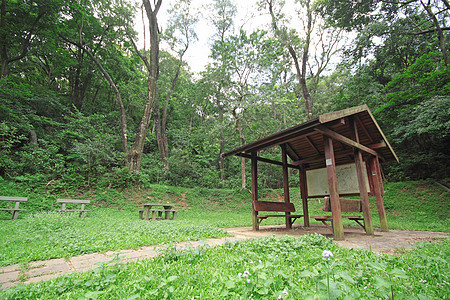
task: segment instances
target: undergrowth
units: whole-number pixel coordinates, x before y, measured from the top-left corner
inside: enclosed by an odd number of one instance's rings
[[[347,249],[338,247],[332,240],[319,235],[307,235],[302,237],[264,238],[226,244],[212,248],[202,246],[185,251],[169,247],[155,258],[131,263],[123,264],[115,257],[111,258],[115,265],[107,267],[103,265],[92,271],[84,273],[73,273],[45,282],[16,287],[0,292],[0,299],[168,299],[446,299],[450,291],[449,282],[450,239],[437,243],[424,244],[400,256],[378,255],[366,250]]]

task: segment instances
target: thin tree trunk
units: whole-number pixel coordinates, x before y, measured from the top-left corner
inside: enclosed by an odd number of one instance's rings
[[[439,22],[430,7],[427,5],[421,0],[420,1],[421,3],[424,8],[434,24],[434,25],[436,29],[440,47],[443,57],[444,63],[447,67],[449,65],[446,47],[445,43],[445,39],[442,28],[440,26]],[[445,3],[447,5],[448,3],[449,2]]]
[[[243,133],[243,130],[242,125],[239,118],[237,116],[236,109],[233,110],[233,115],[236,121],[236,127],[237,127],[240,139],[240,142],[241,146],[245,145],[246,141],[245,142],[245,137]],[[242,189],[246,189],[246,170],[245,165],[246,167],[245,158],[241,157],[241,187]]]
[[[9,75],[9,63],[20,60],[26,56],[29,50],[29,47],[34,36],[37,27],[39,23],[41,18],[47,13],[44,6],[39,6],[39,11],[24,41],[23,41],[21,53],[14,57],[9,57],[8,52],[6,39],[7,39],[6,33],[3,29],[6,25],[6,21],[7,9],[6,5],[8,0],[1,0],[0,7],[0,53],[1,69],[0,78],[3,78]]]
[[[162,114],[162,116],[160,119],[159,133],[157,135],[158,148],[160,152],[160,156],[163,164],[164,172],[167,172],[170,168],[168,160],[169,158],[169,151],[166,127],[167,129],[167,115],[170,98],[172,97],[181,69],[183,61],[183,57],[189,46],[189,42],[185,48],[180,54],[179,61],[176,72],[172,81],[171,87],[166,97]]]
[[[125,111],[121,97],[120,92],[109,74],[91,52],[81,44],[71,41],[61,35],[59,35],[63,40],[78,47],[84,51],[98,67],[105,78],[113,89],[115,93],[116,99],[119,106],[121,122],[122,140],[122,148],[125,155],[129,154],[128,153],[127,129],[126,115]]]
[[[308,53],[310,44],[310,40],[312,24],[312,18],[311,11],[309,7],[309,2],[307,2],[308,13],[307,28],[307,36],[305,44],[303,48],[302,63],[301,69],[298,58],[294,48],[282,35],[278,27],[275,15],[273,11],[273,5],[272,0],[268,0],[269,10],[272,20],[272,25],[275,31],[279,38],[284,44],[288,51],[294,63],[296,71],[296,75],[297,79],[298,79],[305,105],[305,108],[308,120],[313,119],[312,101],[306,82],[306,69],[308,57]]]
[[[224,131],[223,127],[224,127],[223,123],[224,119],[224,114],[222,105],[221,105],[219,100],[217,98],[217,104],[219,113],[220,133],[220,138],[219,145],[220,143],[219,163],[219,176],[220,180],[225,181],[226,177],[225,176],[225,165],[223,156],[220,154],[224,153],[225,147],[225,138]]]
[[[162,0],[158,0],[154,5],[153,9],[149,0],[143,0],[143,2],[149,22],[150,46],[150,55],[148,79],[148,90],[146,102],[144,109],[143,116],[139,125],[135,140],[132,148],[128,153],[128,166],[130,170],[136,172],[140,170],[141,163],[145,141],[151,120],[151,116],[154,110],[154,106],[157,95],[157,83],[159,72],[159,42],[158,33],[157,14],[161,6]]]

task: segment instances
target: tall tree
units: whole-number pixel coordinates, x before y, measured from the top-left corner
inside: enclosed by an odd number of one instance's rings
[[[289,29],[283,22],[283,16],[282,11],[284,2],[275,0],[265,0],[261,2],[261,7],[267,7],[271,17],[273,30],[278,39],[284,44],[290,55],[294,65],[301,93],[297,97],[303,99],[308,121],[314,117],[313,106],[313,100],[310,89],[307,84],[307,77],[309,75],[317,80],[313,82],[317,86],[317,81],[320,76],[327,66],[335,50],[339,36],[339,31],[329,31],[328,33],[313,7],[313,1],[309,0],[300,0],[296,1],[301,7],[300,12],[304,12],[303,16],[299,16],[303,26],[301,33],[293,29]],[[313,64],[309,62],[311,55],[311,48],[315,32],[320,39],[325,51],[320,52],[318,57],[316,57],[315,72],[310,68]],[[330,39],[325,42],[325,37]]]
[[[170,17],[168,27],[164,34],[164,37],[169,44],[172,51],[175,52],[178,57],[178,61],[172,76],[170,85],[168,89],[165,89],[164,93],[160,93],[162,97],[163,105],[162,111],[160,111],[158,97],[155,101],[155,121],[157,142],[161,160],[162,161],[165,172],[169,170],[169,148],[167,136],[167,115],[169,103],[175,89],[183,64],[184,57],[192,41],[197,39],[194,29],[198,19],[191,7],[191,0],[178,0],[169,10]]]
[[[147,86],[148,90],[142,118],[137,131],[134,143],[127,156],[127,160],[130,171],[139,171],[140,169],[141,163],[145,140],[147,135],[157,95],[157,84],[159,73],[159,37],[157,16],[163,0],[155,0],[152,5],[149,0],[143,0],[143,4],[147,15],[150,39],[150,57],[146,65],[148,69],[148,75]]]
[[[209,7],[212,16],[209,21],[213,24],[215,31],[215,36],[217,40],[223,43],[225,40],[227,35],[233,28],[233,19],[237,11],[236,6],[229,0],[214,0],[213,5]],[[226,138],[225,140],[224,128],[225,100],[223,96],[222,91],[225,82],[223,73],[226,69],[226,64],[222,60],[219,67],[214,72],[217,80],[215,85],[215,91],[213,95],[218,113],[220,132],[219,142],[220,148],[218,155],[219,161],[219,175],[221,180],[225,181],[225,163],[222,154],[225,150]]]
[[[39,34],[43,34],[49,27],[55,23],[57,16],[59,3],[55,0],[37,1],[21,1],[1,0],[0,5],[0,60],[1,66],[0,79],[9,75],[10,64],[23,59],[28,53],[34,39]],[[52,39],[52,35],[48,35],[47,40]]]

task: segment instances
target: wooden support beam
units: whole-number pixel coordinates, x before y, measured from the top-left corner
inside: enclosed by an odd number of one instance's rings
[[[372,137],[369,133],[367,129],[362,122],[360,118],[356,115],[354,116],[357,122],[357,123],[361,128],[364,132],[366,136],[369,140],[372,145],[374,142]]]
[[[365,181],[363,165],[364,165],[362,154],[360,149],[356,148],[355,150],[355,163],[357,176],[363,214],[364,220],[364,227],[367,234],[372,235],[374,234],[374,230],[371,215],[368,194],[367,189]],[[352,137],[356,143],[359,143],[359,136],[358,132],[357,125],[352,117],[350,120],[350,128]]]
[[[378,176],[377,176],[379,180],[379,186],[381,191],[381,195],[384,195],[385,193],[384,187],[383,185],[382,170],[380,164],[379,159],[376,159],[376,167]],[[379,156],[378,158],[380,158]]]
[[[258,193],[257,172],[257,164],[256,153],[252,153],[251,160],[251,176],[252,196],[252,208],[253,230],[257,231],[258,229],[259,231],[259,223],[257,218],[258,214],[258,213],[255,208],[255,204],[258,200]]]
[[[329,129],[323,126],[318,126],[315,130],[323,134],[324,135],[329,137],[335,140],[360,150],[368,153],[372,155],[377,156],[377,152],[363,145],[348,138]]]
[[[381,142],[373,144],[366,146],[369,147],[371,149],[376,149],[383,148],[387,147],[386,143],[383,141],[381,141]]]
[[[324,155],[315,155],[317,156],[310,157],[297,161],[292,162],[292,165],[298,166],[301,165],[308,163],[313,163],[318,162],[326,160],[325,159]],[[335,158],[344,157],[354,153],[353,152],[352,150],[345,150],[347,151],[336,152],[335,154]]]
[[[287,162],[287,148],[286,144],[281,144],[282,158],[283,167],[282,165],[283,175],[283,180],[284,198],[284,202],[286,203],[290,203],[289,186],[289,178]],[[292,224],[290,220],[290,217],[286,216],[285,221],[286,226],[287,230],[292,228]],[[286,212],[286,215],[290,215],[290,212]]]
[[[311,135],[315,134],[315,133],[312,126],[310,127],[309,127],[303,131],[304,133],[300,135],[299,134],[298,132],[293,133],[289,135],[287,135],[282,138],[274,140],[273,141],[266,144],[261,144],[261,145],[251,149],[253,150],[251,151],[261,151],[268,148],[285,143],[289,143],[295,140],[301,139],[302,137]],[[250,150],[245,151],[250,153]]]
[[[300,188],[302,203],[304,219],[304,224],[305,228],[310,226],[309,219],[309,212],[307,198],[308,193],[307,188],[307,182],[306,171],[303,166],[301,166],[299,172]]]
[[[384,231],[388,231],[388,226],[387,221],[382,194],[382,190],[380,186],[380,182],[379,177],[381,177],[378,170],[377,164],[378,158],[376,157],[371,157],[368,164],[369,166],[368,170],[372,178],[373,186],[373,191],[375,195],[377,206],[380,223],[381,230]]]
[[[310,145],[314,150],[316,153],[320,155],[320,151],[318,149],[312,141],[307,135],[305,138]]]
[[[340,240],[344,239],[344,232],[343,227],[341,210],[338,191],[336,169],[335,159],[334,155],[333,142],[328,136],[324,135],[324,144],[327,174],[329,189],[331,206],[333,223],[333,231],[335,240]]]
[[[287,143],[286,142],[287,152],[288,154],[294,161],[302,159],[300,157],[292,147]]]
[[[283,163],[278,161],[273,160],[257,156],[253,157],[252,155],[244,153],[237,153],[236,156],[238,156],[251,159],[257,159],[255,160],[264,162],[281,166],[283,166]],[[287,164],[287,166],[291,168],[298,169],[299,167],[295,165],[291,164]]]

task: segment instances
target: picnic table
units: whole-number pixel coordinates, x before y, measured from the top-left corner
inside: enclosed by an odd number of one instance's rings
[[[146,203],[148,204],[143,204],[144,208],[144,209],[139,211],[140,218],[145,220],[149,220],[150,215],[150,211],[152,214],[152,220],[162,219],[167,220],[174,220],[176,217],[177,210],[174,210],[174,204],[164,204],[150,203]],[[172,213],[172,217],[170,219],[170,213]],[[164,213],[164,219],[162,215],[162,214]]]

